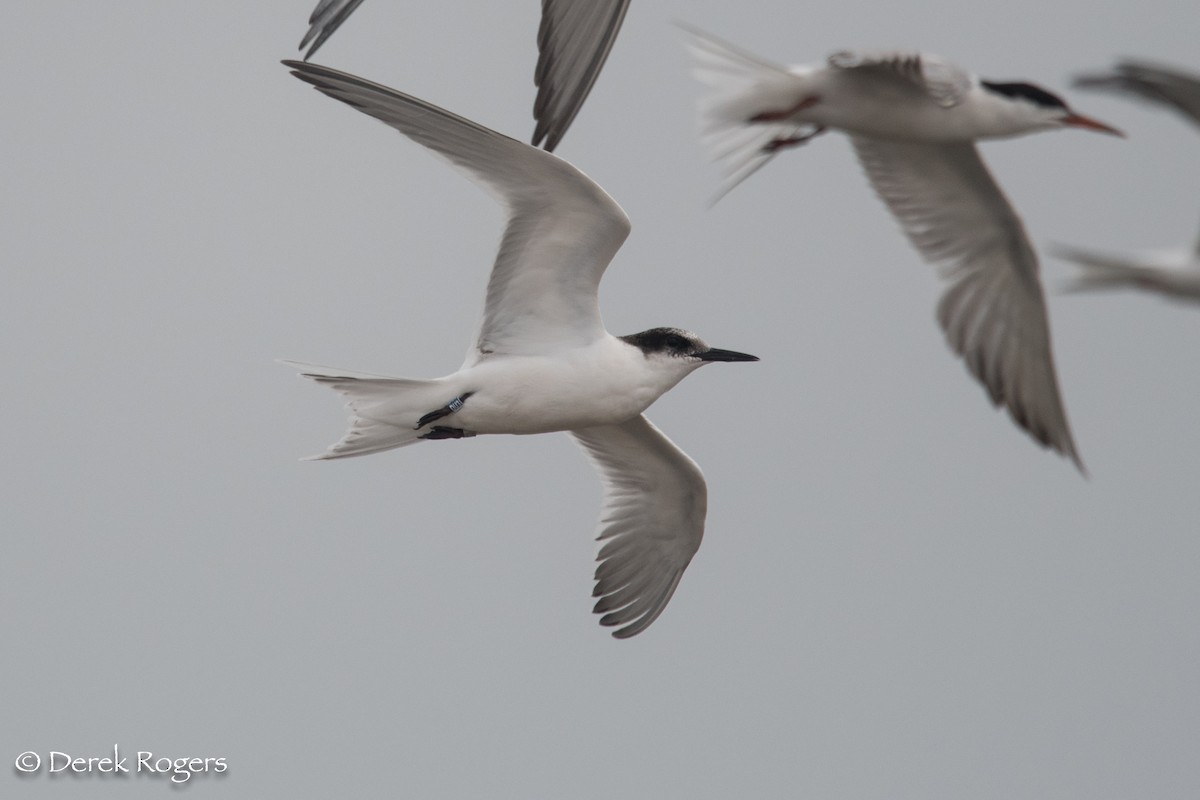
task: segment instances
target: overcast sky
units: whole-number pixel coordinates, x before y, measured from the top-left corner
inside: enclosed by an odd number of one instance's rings
[[[449,441],[344,462],[300,463],[340,437],[347,417],[336,394],[298,379],[277,357],[418,378],[452,372],[472,338],[504,214],[487,194],[398,134],[293,79],[277,61],[294,55],[313,1],[15,3],[5,12],[0,226],[4,473],[0,611],[5,652],[0,710],[4,797],[164,798],[166,777],[22,776],[12,765],[21,752],[221,757],[229,769],[190,780],[190,797],[649,798],[1180,798],[1200,797],[1200,310],[1137,294],[1059,295],[1071,265],[1043,259],[1054,348],[1067,412],[1090,479],[1019,432],[950,353],[933,318],[940,287],[869,188],[843,136],[829,135],[782,156],[708,211],[719,177],[697,143],[694,108],[698,92],[675,20],[685,20],[779,62],[813,62],[840,48],[932,50],[994,80],[1033,80],[1130,135],[1127,140],[1070,130],[987,144],[983,153],[1041,249],[1053,241],[1116,250],[1190,243],[1200,220],[1200,137],[1172,113],[1070,88],[1070,76],[1127,54],[1198,70],[1196,2],[858,2],[636,0],[597,87],[557,151],[603,185],[628,211],[634,229],[601,286],[605,324],[617,335],[672,324],[763,361],[704,368],[658,402],[647,415],[705,469],[711,501],[705,540],[665,614],[641,637],[615,642],[589,612],[600,480],[565,434]],[[324,47],[315,60],[416,95],[523,140],[530,136],[538,2],[369,0]]]

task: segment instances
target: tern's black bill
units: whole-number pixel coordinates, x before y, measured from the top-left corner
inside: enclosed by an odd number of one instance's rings
[[[722,349],[712,348],[705,352],[696,354],[695,357],[703,361],[738,362],[744,362],[759,361],[758,357],[744,353]]]

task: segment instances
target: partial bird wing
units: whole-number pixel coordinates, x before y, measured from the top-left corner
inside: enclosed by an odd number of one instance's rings
[[[861,54],[850,51],[840,51],[828,56],[828,65],[838,69],[871,72],[881,76],[904,81],[921,91],[942,107],[952,107],[959,104],[973,84],[972,76],[960,68],[933,55],[910,52],[884,52],[872,54]]]
[[[421,100],[343,72],[304,62],[284,61],[298,78],[312,84],[320,91],[382,121],[451,162],[498,197],[509,211],[508,224],[490,277],[483,319],[474,350],[468,354],[468,364],[489,353],[539,354],[561,348],[586,345],[606,335],[599,312],[598,286],[606,267],[629,233],[630,223],[624,212],[604,190],[566,161],[477,124]]]
[[[642,415],[623,423],[571,431],[603,479],[605,496],[597,537],[603,543],[597,557],[595,596],[599,598],[593,611],[603,614],[600,625],[621,627],[612,634],[624,639],[642,632],[662,613],[702,540],[707,504],[707,488],[699,467]]]
[[[1077,77],[1073,84],[1079,88],[1115,91],[1173,108],[1195,124],[1200,126],[1200,75],[1191,74],[1169,67],[1139,60],[1126,59],[1118,62],[1115,68],[1109,72],[1088,73]],[[1193,243],[1192,251],[1194,259],[1200,261],[1200,236]]]
[[[1188,117],[1194,124],[1200,125],[1200,76],[1186,73],[1172,68],[1134,60],[1121,60],[1111,72],[1086,74],[1075,78],[1074,85],[1080,88],[1108,90],[1120,92],[1171,107]]]
[[[991,176],[973,144],[928,144],[850,137],[869,180],[924,259],[938,267],[949,284],[938,305],[937,316],[951,347],[963,358],[973,375],[986,387],[994,404],[1006,407],[1014,421],[1040,443],[1066,455],[1083,471],[1061,400],[1051,351],[1049,326],[1037,259],[1019,218]]]
[[[310,26],[300,43],[298,48],[302,50],[312,42],[303,59],[308,60],[364,0],[320,0],[310,16],[309,21]]]
[[[536,125],[532,140],[534,146],[544,145],[546,151],[553,151],[571,124],[591,90],[607,58],[623,22],[630,0],[542,0],[542,15],[538,37],[539,57],[535,72],[535,84],[538,88],[534,109]]]
[[[532,143],[553,152],[571,124],[591,90],[607,58],[623,22],[630,0],[542,0],[543,9],[538,37],[539,58],[535,73],[535,84],[538,88],[534,110],[536,125]],[[308,29],[299,46],[301,50],[308,46],[304,59],[308,60],[364,0],[320,0],[310,16]]]

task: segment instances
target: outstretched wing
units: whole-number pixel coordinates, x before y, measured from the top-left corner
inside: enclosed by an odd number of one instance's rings
[[[602,614],[600,625],[621,627],[612,634],[618,638],[629,638],[646,629],[662,613],[702,540],[707,506],[706,484],[698,466],[642,415],[623,423],[571,431],[601,475],[605,492],[597,538],[603,543],[599,550],[593,595],[599,598],[593,611]]]
[[[1039,264],[1020,220],[989,173],[973,144],[926,144],[852,137],[853,145],[872,184],[923,258],[938,267],[948,283],[936,313],[950,345],[965,361],[972,374],[985,386],[994,404],[1005,407],[1015,422],[1040,443],[1070,457],[1083,471],[1063,407],[1053,361],[1045,302],[1038,274]]]
[[[285,61],[295,75],[328,95],[382,121],[451,162],[499,198],[509,212],[508,224],[490,278],[483,318],[475,349],[468,357],[468,362],[490,353],[541,354],[561,347],[584,346],[606,335],[598,307],[598,286],[606,267],[630,231],[627,215],[605,191],[572,165],[551,154],[515,140],[421,100],[352,75],[306,62]]]
[[[309,27],[298,48],[302,50],[311,43],[304,57],[305,61],[309,59],[364,0],[320,0],[310,16]]]
[[[538,89],[534,109],[536,124],[531,144],[553,151],[571,124],[591,90],[608,56],[623,22],[630,0],[542,0],[542,14],[538,37],[539,56],[534,79]]]
[[[1073,83],[1080,88],[1115,91],[1168,106],[1183,114],[1194,124],[1200,125],[1200,76],[1148,62],[1132,60],[1121,60],[1111,72],[1086,74],[1077,77]]]

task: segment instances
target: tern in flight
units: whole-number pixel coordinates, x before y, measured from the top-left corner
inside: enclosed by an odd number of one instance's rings
[[[536,125],[532,143],[553,152],[571,124],[590,92],[611,50],[624,19],[630,0],[542,0],[542,14],[538,36],[539,57],[535,71],[535,84],[538,88],[534,109]],[[310,16],[308,30],[299,45],[300,50],[309,47],[303,58],[307,61],[362,2],[362,0],[320,0]]]
[[[830,56],[824,66],[781,66],[738,49],[690,27],[697,77],[713,89],[701,102],[702,138],[726,169],[726,193],[784,149],[801,144],[830,129],[847,133],[871,184],[924,260],[937,266],[948,285],[937,307],[937,317],[950,345],[986,389],[993,403],[1006,408],[1015,422],[1042,445],[1064,454],[1084,470],[1069,428],[1056,377],[1038,261],[1020,219],[981,160],[975,141],[1071,126],[1116,134],[1116,129],[1072,111],[1060,98],[1032,84],[985,81],[930,54],[900,52],[863,55],[842,51]]]
[[[450,162],[503,200],[509,219],[490,277],[481,327],[463,365],[455,373],[432,380],[401,379],[295,364],[304,375],[346,396],[353,420],[345,437],[317,459],[332,459],[373,453],[418,443],[491,434],[535,434],[566,430],[582,447],[602,477],[605,489],[594,595],[602,626],[622,626],[612,635],[623,639],[640,633],[661,614],[702,540],[708,492],[700,468],[641,414],[646,408],[690,373],[707,363],[757,361],[753,355],[708,347],[696,334],[664,326],[617,338],[604,329],[598,303],[598,286],[606,267],[629,233],[630,221],[615,201],[599,186],[566,161],[418,99],[345,73],[306,62],[284,61],[298,78],[392,127]]]
[[[1200,235],[1190,247],[1125,254],[1111,254],[1060,245],[1054,247],[1055,256],[1078,263],[1083,271],[1068,288],[1072,290],[1114,289],[1132,287],[1158,293],[1172,299],[1200,302]],[[1133,60],[1121,60],[1111,72],[1082,75],[1075,82],[1076,87],[1113,91],[1174,109],[1195,125],[1200,126],[1200,77],[1170,67]]]

